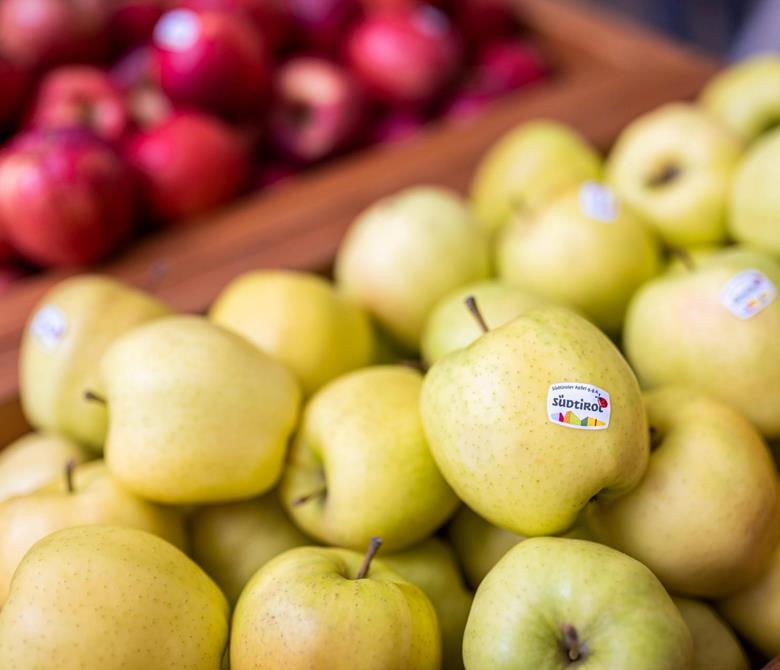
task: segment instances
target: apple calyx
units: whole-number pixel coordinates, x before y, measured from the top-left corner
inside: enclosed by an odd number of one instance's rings
[[[382,544],[382,539],[374,535],[371,539],[362,564],[356,576],[356,579],[362,579],[367,577],[370,569],[371,563],[373,559],[379,550]]]
[[[86,390],[83,395],[84,399],[91,402],[95,402],[100,404],[107,405],[107,402],[105,398],[101,396],[90,390]]]
[[[680,261],[687,271],[692,272],[696,270],[696,265],[693,259],[687,250],[675,247],[670,249],[670,254],[675,257]]]
[[[73,473],[77,464],[74,459],[69,459],[66,463],[64,467],[64,471],[66,486],[66,490],[68,494],[73,494],[75,491],[75,487],[73,477]]]
[[[477,305],[476,299],[472,294],[464,300],[466,306],[476,321],[483,333],[488,333],[490,329],[487,324]]]
[[[669,185],[680,177],[682,173],[682,169],[680,166],[673,163],[668,163],[661,166],[661,168],[650,175],[646,182],[647,186],[651,188],[660,188]]]
[[[563,650],[571,664],[583,659],[586,651],[584,644],[579,639],[578,633],[575,627],[570,624],[564,624],[561,629],[563,636]]]
[[[326,497],[327,489],[323,488],[318,490],[299,496],[295,498],[290,502],[293,507],[297,507],[310,501],[322,497]]]

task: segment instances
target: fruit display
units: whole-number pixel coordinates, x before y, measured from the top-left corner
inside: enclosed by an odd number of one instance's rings
[[[745,120],[770,116],[771,95],[748,93],[772,64],[765,57],[717,75],[697,101],[670,104],[632,121],[606,158],[574,130],[552,120],[533,120],[511,130],[485,151],[468,195],[425,183],[379,199],[353,220],[327,276],[289,269],[257,269],[234,278],[203,314],[179,313],[144,290],[98,275],[74,275],[43,295],[27,321],[21,352],[21,405],[32,431],[0,451],[0,670],[103,670],[110,667],[212,670],[558,670],[749,670],[780,656],[780,270],[774,177],[778,172],[777,132]],[[342,3],[292,2],[295,12],[331,26],[346,20]],[[383,69],[374,84],[384,95],[415,96],[416,78],[398,83]],[[242,3],[191,1],[194,12],[221,5],[228,17]],[[210,119],[205,112],[177,111],[165,124]],[[470,28],[492,34],[491,2]],[[365,1],[365,5],[403,13],[409,3]],[[295,147],[303,150],[321,141],[314,134]],[[171,187],[170,197],[202,193]],[[308,70],[308,55],[287,64]],[[166,36],[176,43],[187,25]]]
[[[430,121],[462,121],[478,115],[495,99],[545,78],[551,69],[547,58],[504,0],[414,0],[382,2],[358,0],[2,0],[0,10],[0,292],[18,276],[53,267],[90,265],[108,258],[147,231],[186,224],[244,194],[276,184],[302,170],[372,144],[398,142],[419,133]]]

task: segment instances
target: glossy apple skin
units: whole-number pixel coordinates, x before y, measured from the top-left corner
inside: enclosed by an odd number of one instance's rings
[[[4,127],[17,116],[28,89],[28,76],[23,70],[17,67],[4,57],[0,56],[0,90],[2,94],[0,98],[0,127]]]
[[[338,52],[352,24],[357,17],[359,8],[356,0],[288,0],[287,4],[292,18],[296,40],[303,49],[318,53],[332,55]]]
[[[146,206],[161,223],[179,224],[228,200],[237,194],[245,184],[249,169],[249,158],[243,141],[232,128],[215,117],[193,112],[177,112],[161,124],[131,136],[124,145],[124,155],[139,177]]]
[[[445,14],[430,7],[423,7],[411,11],[372,15],[359,24],[349,38],[346,49],[347,59],[352,69],[373,96],[386,104],[410,107],[419,107],[431,102],[448,85],[459,70],[462,54],[458,38]]]
[[[167,13],[159,20],[154,32],[154,44],[159,65],[160,88],[176,105],[197,107],[233,119],[254,116],[260,112],[270,89],[270,62],[262,38],[250,23],[234,13],[178,9]]]
[[[4,54],[12,60],[27,68],[35,69],[67,62],[94,62],[104,55],[107,47],[108,5],[104,0],[4,0],[0,5],[0,42]]]
[[[80,129],[32,130],[18,137],[0,157],[0,217],[4,222],[6,232],[15,249],[30,262],[43,266],[79,265],[95,262],[111,254],[131,233],[134,221],[134,192],[132,176],[122,160],[110,146],[86,131]]]
[[[341,66],[321,58],[303,56],[294,58],[283,65],[278,72],[276,86],[276,100],[271,112],[270,123],[271,138],[277,149],[286,156],[300,162],[309,163],[320,160],[348,146],[357,136],[363,124],[363,97],[359,86],[350,73]]]
[[[286,46],[291,38],[293,30],[293,21],[286,0],[179,0],[178,7],[193,9],[230,12],[245,16],[252,20],[256,29],[262,36],[268,49],[274,52]]]
[[[42,80],[28,120],[30,126],[36,128],[57,128],[82,127],[91,130],[94,134],[111,143],[117,142],[128,130],[129,120],[125,99],[106,72],[95,66],[63,66],[49,72]]]

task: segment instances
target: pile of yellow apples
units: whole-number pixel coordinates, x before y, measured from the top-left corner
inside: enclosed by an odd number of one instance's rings
[[[104,276],[80,276],[66,280],[44,296],[27,323],[20,360],[21,402],[33,432],[0,451],[0,670],[433,670],[439,668],[477,670],[744,670],[780,654],[780,494],[771,445],[780,435],[780,132],[780,57],[761,57],[718,74],[696,102],[666,105],[633,121],[605,160],[574,131],[548,119],[517,126],[489,149],[477,170],[469,200],[437,186],[419,186],[380,200],[356,218],[336,257],[333,279],[292,271],[254,271],[232,281],[205,316],[176,314],[152,296]]]

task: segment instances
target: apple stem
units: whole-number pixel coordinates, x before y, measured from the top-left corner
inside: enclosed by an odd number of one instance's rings
[[[465,304],[478,324],[483,333],[489,332],[489,328],[485,320],[478,307],[475,297],[471,295],[465,299]]]
[[[76,466],[76,460],[71,459],[66,462],[64,469],[65,479],[67,492],[71,494],[75,492],[75,488],[73,478],[73,473]]]
[[[84,399],[91,402],[96,402],[101,404],[106,405],[107,403],[106,399],[90,390],[86,390],[83,395]]]
[[[423,374],[427,372],[429,366],[423,361],[419,359],[403,359],[398,363],[402,366],[423,373]]]
[[[372,560],[379,550],[382,544],[381,538],[375,536],[371,538],[370,543],[362,564],[357,574],[356,579],[363,579],[368,575]]]
[[[681,262],[687,271],[692,272],[696,270],[696,266],[690,254],[685,249],[679,248],[671,248],[670,251],[671,255],[677,257]]]
[[[582,650],[577,631],[573,625],[569,624],[564,624],[562,628],[564,645],[569,661],[574,662],[580,659]]]
[[[319,490],[294,498],[291,502],[292,507],[297,507],[319,497],[323,497],[327,493],[325,488]]]
[[[647,185],[653,188],[664,186],[676,180],[680,176],[682,172],[681,168],[677,165],[669,163],[662,166],[662,168],[652,175],[647,181]]]

